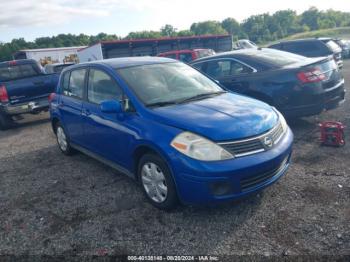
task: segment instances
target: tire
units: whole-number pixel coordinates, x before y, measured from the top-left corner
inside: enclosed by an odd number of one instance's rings
[[[13,126],[13,122],[11,117],[1,112],[0,113],[0,130],[6,130],[12,127]]]
[[[71,155],[74,153],[74,149],[71,146],[67,135],[64,129],[60,123],[61,122],[57,122],[55,126],[55,131],[57,142],[57,144],[62,153],[66,155]]]
[[[174,208],[178,205],[178,198],[174,181],[166,162],[162,158],[157,155],[153,154],[146,154],[139,160],[138,171],[138,177],[143,191],[146,197],[151,204],[156,207],[160,209],[166,210],[170,210]]]

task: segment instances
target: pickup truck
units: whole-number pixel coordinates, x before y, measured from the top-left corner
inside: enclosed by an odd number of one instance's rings
[[[13,124],[14,118],[19,115],[29,113],[34,114],[48,110],[49,104],[48,97],[55,90],[59,76],[55,74],[46,74],[41,66],[35,60],[29,59],[25,59],[23,60],[18,60],[3,62],[0,63],[0,129],[4,130],[10,128]]]

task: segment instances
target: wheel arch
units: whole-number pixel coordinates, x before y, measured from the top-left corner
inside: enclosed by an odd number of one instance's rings
[[[58,117],[54,116],[51,121],[51,124],[53,132],[56,134],[56,127],[57,123],[61,122],[60,121]]]
[[[157,155],[163,159],[168,167],[168,168],[172,175],[175,183],[176,184],[174,177],[173,171],[166,156],[165,157],[165,153],[161,152],[163,151],[155,146],[154,146],[147,144],[141,144],[137,146],[133,152],[132,156],[133,164],[132,162],[133,173],[135,174],[135,178],[137,182],[139,182],[138,171],[138,167],[140,160],[142,156],[148,153]]]

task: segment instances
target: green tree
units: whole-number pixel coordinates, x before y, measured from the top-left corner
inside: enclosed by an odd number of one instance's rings
[[[205,22],[194,23],[191,25],[190,30],[196,35],[201,35],[220,34],[225,34],[227,33],[225,29],[223,29],[220,22],[216,21],[203,21]]]
[[[226,30],[227,32],[228,33],[234,36],[238,36],[239,35],[241,31],[240,24],[233,18],[227,18],[223,20],[221,24],[222,28]]]
[[[158,38],[162,37],[161,33],[157,31],[142,31],[138,32],[132,32],[128,34],[125,38],[126,39],[147,39]]]
[[[164,36],[171,37],[176,36],[176,31],[178,30],[171,25],[167,24],[163,27],[162,27],[160,31],[162,36]]]
[[[181,37],[186,36],[193,36],[194,34],[195,33],[189,30],[182,30],[178,32],[177,35],[177,36]]]
[[[318,20],[320,14],[319,10],[315,7],[311,7],[306,11],[301,14],[301,24],[303,25],[307,25],[311,30],[315,30],[319,29]]]

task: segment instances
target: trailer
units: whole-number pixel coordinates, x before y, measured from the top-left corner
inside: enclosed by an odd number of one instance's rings
[[[152,39],[119,40],[113,41],[102,41],[91,46],[79,50],[78,53],[79,62],[84,62],[100,60],[111,58],[141,56],[155,56],[158,54],[174,50],[193,49],[203,48],[212,49],[217,53],[227,51],[231,51],[233,46],[232,35],[204,35],[184,37],[168,37]]]
[[[87,47],[85,46],[76,46],[74,47],[67,47],[53,48],[31,49],[26,49],[20,50],[13,54],[13,58],[16,60],[25,59],[33,59],[43,65],[55,63],[65,63],[72,62],[76,63],[78,59],[77,54],[78,50]]]

